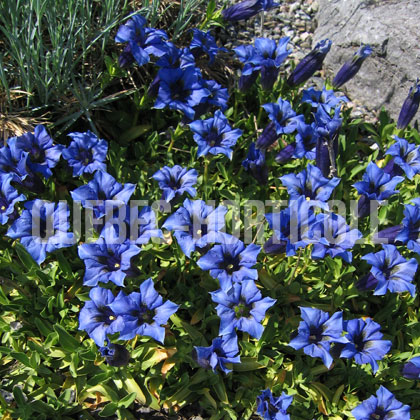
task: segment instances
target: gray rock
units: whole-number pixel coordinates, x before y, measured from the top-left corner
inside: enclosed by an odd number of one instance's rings
[[[343,86],[348,96],[359,101],[369,109],[378,110],[383,106],[388,110],[393,118],[397,119],[402,105],[410,88],[420,73],[420,56],[418,26],[418,18],[420,14],[420,0],[318,0],[319,9],[316,17],[318,25],[314,35],[313,46],[321,39],[328,38],[333,41],[333,45],[323,64],[328,74],[332,78],[346,60],[350,59],[361,43],[369,44],[374,48],[374,52],[363,64],[358,74],[350,81]],[[420,119],[420,112],[415,118]]]

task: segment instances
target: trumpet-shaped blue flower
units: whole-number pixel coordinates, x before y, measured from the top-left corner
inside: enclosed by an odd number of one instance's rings
[[[63,157],[73,169],[73,176],[80,176],[84,173],[92,173],[98,170],[106,172],[106,166],[105,162],[108,148],[108,144],[106,140],[100,139],[93,133],[88,130],[86,133],[74,132],[67,135],[73,139],[68,147],[64,149],[62,153]]]
[[[370,274],[376,279],[377,283],[375,288],[374,295],[384,295],[388,290],[394,293],[407,291],[414,297],[416,288],[412,282],[418,266],[416,259],[413,258],[407,261],[398,251],[394,245],[382,245],[384,249],[376,253],[369,253],[361,258],[365,260],[372,266]]]
[[[329,199],[335,187],[339,184],[340,180],[339,178],[334,177],[330,179],[323,177],[321,171],[318,167],[308,164],[306,169],[305,169],[298,174],[288,174],[279,178],[284,186],[286,187],[291,199],[294,200],[303,195],[306,199],[317,200],[325,202]]]
[[[197,200],[193,201],[186,199],[181,207],[164,222],[163,227],[173,232],[185,256],[190,257],[191,253],[197,249],[204,248],[211,243],[223,241],[224,235],[221,231],[225,226],[225,216],[227,212],[227,208],[222,206],[215,208],[206,204],[201,200]]]
[[[203,32],[198,29],[194,28],[193,30],[193,38],[191,42],[189,47],[193,54],[197,57],[202,53],[207,54],[209,58],[209,63],[213,64],[216,56],[219,51],[228,51],[222,47],[218,47],[213,36],[208,32]]]
[[[296,67],[290,75],[287,81],[288,85],[292,87],[300,84],[304,82],[310,78],[316,71],[321,69],[324,60],[331,47],[332,42],[328,39],[324,39],[317,43],[313,50],[307,55],[298,63]]]
[[[381,203],[382,201],[399,192],[399,191],[394,188],[405,179],[399,176],[395,176],[393,177],[375,164],[376,163],[370,162],[367,167],[361,181],[356,183],[353,185],[362,197],[359,201],[359,216],[362,217],[368,213],[369,207],[369,200],[375,200]]]
[[[16,138],[9,138],[7,146],[0,147],[0,173],[5,174],[12,174],[14,181],[18,182],[19,184],[23,184],[23,182],[27,177],[31,177],[32,173],[30,169],[27,166],[29,154],[28,153],[16,148]]]
[[[405,378],[409,379],[413,379],[415,380],[420,379],[420,356],[418,356],[413,358],[407,362],[404,366],[402,370],[402,374]]]
[[[268,180],[268,169],[266,164],[265,155],[265,151],[257,148],[256,147],[255,143],[251,143],[246,159],[242,162],[242,166],[248,171],[250,171],[252,175],[261,185],[265,185]]]
[[[305,247],[314,241],[314,229],[317,224],[323,221],[325,216],[322,214],[315,215],[313,208],[316,203],[307,200],[302,196],[295,200],[291,200],[288,207],[277,213],[264,214],[267,220],[270,228],[274,231],[274,235],[264,247],[268,253],[272,253],[275,249],[275,253],[286,252],[287,257],[295,255],[298,248]],[[277,247],[274,245],[280,245]]]
[[[336,312],[331,316],[327,313],[321,310],[315,308],[301,307],[301,314],[303,321],[300,322],[298,329],[298,335],[290,341],[289,345],[296,350],[303,349],[304,353],[312,357],[320,357],[328,369],[332,365],[333,359],[330,353],[330,344],[335,343],[347,344],[348,340],[342,335],[343,329],[342,312]]]
[[[131,206],[126,208],[126,214],[124,220],[114,220],[111,218],[106,221],[100,236],[104,238],[107,244],[120,244],[123,242],[127,241],[131,244],[142,245],[147,243],[152,238],[162,238],[163,236],[161,230],[157,228],[156,216],[154,211],[151,207],[147,206],[140,209],[136,206]],[[124,232],[120,232],[120,229],[124,230]]]
[[[96,171],[92,180],[86,185],[84,185],[72,191],[71,194],[73,200],[79,200],[84,208],[91,208],[96,218],[102,218],[111,209],[125,207],[134,191],[136,185],[128,183],[123,186],[119,183],[108,173],[101,171]],[[89,201],[98,201],[97,204]]]
[[[226,366],[227,363],[240,363],[239,351],[236,334],[232,334],[221,337],[214,338],[211,345],[207,347],[194,346],[194,358],[199,365],[200,366],[205,369],[212,369],[214,373],[218,368],[226,374],[233,371]]]
[[[298,158],[305,158],[310,160],[314,160],[316,156],[315,151],[315,147],[317,143],[318,135],[315,123],[307,124],[303,121],[298,121],[297,128],[297,133],[295,137],[296,141],[295,146],[293,157]]]
[[[208,80],[202,79],[203,85],[209,92],[209,96],[205,97],[199,104],[194,107],[195,113],[195,118],[198,118],[203,115],[214,110],[215,108],[219,108],[223,111],[227,109],[227,103],[229,99],[229,96],[227,88],[224,88],[219,84],[213,80]]]
[[[129,361],[130,357],[130,353],[128,351],[123,345],[110,343],[108,342],[106,346],[98,348],[102,357],[104,357],[108,365],[117,367],[121,367],[127,365]]]
[[[184,69],[188,67],[195,67],[195,60],[189,48],[177,48],[174,44],[170,42],[166,42],[165,45],[166,49],[164,54],[156,61],[156,65],[163,68],[177,69],[179,68]]]
[[[405,174],[411,180],[416,174],[420,173],[420,146],[410,143],[405,139],[394,136],[396,143],[395,143],[389,147],[385,154],[393,156],[393,163],[399,167]]]
[[[227,21],[234,22],[251,18],[257,14],[262,11],[268,10],[279,5],[272,0],[244,0],[222,11],[223,18]]]
[[[106,283],[110,281],[119,286],[124,286],[124,280],[131,265],[131,261],[132,257],[140,253],[140,248],[135,245],[131,245],[128,240],[121,244],[107,244],[103,238],[99,238],[95,243],[80,245],[78,249],[78,255],[84,262],[86,268],[84,277],[83,284],[87,286],[97,286],[99,282]]]
[[[90,338],[100,347],[104,346],[105,342],[108,342],[107,335],[111,335],[122,330],[123,326],[123,321],[121,317],[117,317],[110,307],[110,305],[114,300],[114,295],[110,290],[99,287],[96,287],[91,289],[89,293],[90,301],[87,301],[81,310],[79,316],[79,330],[83,330],[87,332]]]
[[[333,160],[335,161],[338,154],[338,133],[343,121],[340,117],[340,107],[335,107],[334,116],[331,116],[324,108],[324,106],[319,106],[315,115],[315,122],[317,129],[318,136],[316,147],[316,166],[320,168],[324,176],[329,176],[330,170],[332,163],[328,147],[329,143],[333,152]]]
[[[263,107],[268,113],[270,120],[274,122],[276,131],[278,135],[283,134],[287,134],[291,133],[297,129],[298,122],[304,120],[302,115],[297,116],[295,111],[292,108],[290,102],[279,98],[276,103],[270,103],[262,105]],[[270,145],[260,144],[257,140],[257,148],[266,148]]]
[[[135,15],[120,27],[114,40],[118,43],[128,43],[120,59],[120,65],[126,66],[132,63],[131,55],[140,66],[142,66],[150,61],[150,54],[158,57],[162,56],[166,51],[165,40],[169,38],[164,31],[146,27],[146,19],[139,15]]]
[[[187,67],[183,69],[179,68],[175,69],[162,68],[158,73],[160,83],[157,98],[153,108],[160,109],[167,107],[183,112],[191,121],[194,117],[195,113],[194,107],[199,104],[202,100],[210,95],[210,92],[205,88],[198,70],[192,67]]]
[[[227,119],[220,110],[217,110],[212,118],[204,120],[198,120],[188,124],[194,133],[193,137],[198,146],[198,156],[202,156],[209,153],[215,155],[220,154],[224,154],[231,160],[233,152],[232,148],[236,143],[238,138],[242,135],[242,131],[239,129],[232,129]]]
[[[314,226],[314,239],[318,239],[314,243],[311,256],[315,259],[321,259],[328,255],[329,255],[333,258],[340,257],[349,263],[352,261],[352,253],[348,250],[352,249],[356,241],[362,237],[362,235],[360,231],[356,229],[351,229],[343,217],[334,213],[329,213],[326,218],[324,218],[322,222],[318,223]]]
[[[261,134],[257,139],[255,146],[257,150],[265,150],[278,140],[280,136],[281,135],[277,134],[276,128],[276,124],[272,121],[270,121]],[[294,148],[293,149],[293,150],[289,157],[293,154]]]
[[[230,288],[222,289],[210,293],[214,302],[218,304],[216,308],[217,313],[220,318],[220,324],[219,335],[223,336],[234,332],[235,328],[241,331],[246,332],[256,339],[260,339],[264,329],[261,323],[265,317],[266,311],[277,301],[268,297],[263,298],[253,280],[243,280],[242,283],[234,283]]]
[[[17,220],[15,220],[6,235],[14,239],[20,239],[21,243],[36,262],[40,264],[45,260],[46,254],[61,248],[73,245],[74,241],[73,234],[68,232],[69,226],[69,210],[67,204],[62,202],[56,204],[37,199],[24,204],[25,209]]]
[[[52,175],[51,168],[54,168],[57,164],[60,158],[63,146],[59,145],[53,145],[53,140],[48,134],[44,126],[39,125],[34,128],[34,133],[27,133],[20,136],[8,140],[8,144],[14,143],[15,150],[29,153],[27,163],[30,169],[34,172],[40,173],[47,178],[48,178]]]
[[[403,129],[407,127],[410,122],[413,118],[417,111],[420,103],[420,86],[419,79],[417,79],[416,83],[411,87],[408,96],[405,100],[402,107],[398,118],[397,125],[397,129]]]
[[[378,365],[377,361],[383,359],[390,349],[392,344],[390,340],[382,340],[383,335],[380,331],[380,325],[369,318],[365,320],[361,319],[355,319],[344,322],[344,329],[346,332],[346,338],[350,341],[344,347],[341,352],[340,357],[345,358],[353,358],[357,364],[363,364],[370,363],[374,374],[378,369]]]
[[[400,241],[405,244],[407,244],[408,249],[420,254],[420,198],[412,200],[415,205],[406,205],[404,211],[404,218],[402,222],[402,227],[398,233],[395,238],[396,241]]]
[[[290,38],[284,37],[279,40],[278,45],[274,40],[267,38],[257,38],[255,41],[254,47],[248,48],[250,46],[241,46],[234,49],[239,58],[245,64],[241,76],[247,77],[256,72],[261,72],[261,81],[263,89],[270,90],[273,86],[278,76],[280,66],[291,52],[291,50],[286,48]]]
[[[162,298],[155,289],[153,281],[150,277],[140,285],[140,293],[136,292],[132,292],[127,296],[121,291],[110,305],[110,307],[115,314],[123,320],[124,327],[120,333],[119,339],[124,340],[128,340],[133,338],[137,335],[145,335],[153,338],[163,344],[165,336],[165,330],[164,326],[171,315],[177,311],[179,306],[168,300],[164,302]]]
[[[252,268],[257,262],[257,257],[260,251],[260,247],[254,244],[250,244],[246,248],[242,241],[232,237],[231,239],[226,236],[224,242],[214,246],[203,256],[196,262],[203,271],[210,271],[211,276],[219,280],[222,289],[228,288],[232,282],[241,282],[248,279],[256,280],[258,277],[258,273],[256,269]]]
[[[290,396],[282,392],[281,396],[276,398],[272,394],[271,389],[265,389],[257,398],[257,409],[256,413],[260,415],[264,420],[290,420],[290,415],[286,413],[289,406],[290,406],[293,400],[293,396]]]
[[[324,86],[322,91],[319,91],[312,87],[303,91],[303,94],[301,102],[304,103],[308,103],[314,108],[318,108],[321,104],[327,112],[330,112],[331,109],[336,108],[336,106],[343,102],[348,102],[348,98],[344,96],[336,96],[333,90],[327,90],[325,86]]]
[[[362,64],[367,57],[373,52],[372,48],[368,45],[363,45],[355,52],[351,60],[347,61],[343,65],[337,73],[333,80],[332,84],[334,88],[338,88],[354,77],[359,70]]]
[[[387,388],[380,386],[375,396],[370,397],[351,411],[356,420],[367,420],[378,419],[389,420],[393,419],[397,420],[410,420],[410,407],[397,400],[394,395]]]
[[[158,181],[159,187],[163,192],[163,198],[166,202],[170,202],[174,197],[182,195],[185,191],[193,197],[197,194],[196,190],[193,186],[197,183],[197,172],[194,168],[189,170],[178,165],[171,167],[166,166],[155,173],[152,177],[157,181]]]
[[[13,218],[15,211],[14,205],[18,202],[25,201],[26,197],[22,194],[19,194],[17,190],[11,185],[11,182],[14,181],[14,174],[10,173],[8,174],[0,173],[0,181],[1,185],[0,194],[0,224],[3,225],[7,223],[10,218]]]

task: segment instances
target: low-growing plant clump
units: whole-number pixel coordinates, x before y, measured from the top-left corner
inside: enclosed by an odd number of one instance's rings
[[[107,67],[82,89],[100,89],[74,113],[56,109],[51,115],[62,118],[60,124],[38,124],[30,131],[12,133],[0,149],[0,221],[3,234],[0,240],[0,299],[1,353],[0,406],[3,419],[139,418],[140,405],[172,415],[192,405],[209,420],[262,418],[268,420],[349,419],[412,419],[420,417],[420,331],[417,289],[420,254],[420,133],[410,125],[420,104],[420,83],[416,82],[402,105],[397,124],[382,110],[376,123],[352,118],[348,99],[339,90],[376,51],[364,44],[321,89],[307,85],[331,49],[331,40],[322,40],[298,63],[289,60],[289,39],[256,38],[254,43],[229,51],[218,44],[210,29],[251,18],[279,5],[273,1],[247,0],[220,8],[211,0],[204,10],[200,1],[144,7],[120,20],[119,13],[128,13],[129,4],[109,1],[117,13],[111,17],[91,1],[74,17],[88,16],[92,5],[116,43],[93,51],[89,57],[100,57],[94,68]],[[61,92],[51,78],[34,97],[46,107],[63,106],[62,92],[73,94],[82,81],[63,73],[71,87]],[[39,30],[44,17],[53,30],[52,10],[39,9],[33,39],[46,40]],[[67,59],[81,39],[73,27]],[[10,109],[12,104],[4,70],[0,73]],[[165,12],[174,15],[180,13],[166,32]],[[21,61],[20,76],[29,68]]]

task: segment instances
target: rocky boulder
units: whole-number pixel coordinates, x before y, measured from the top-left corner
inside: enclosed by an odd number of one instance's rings
[[[318,25],[314,35],[313,46],[321,39],[328,38],[333,41],[333,45],[324,63],[328,75],[331,79],[344,62],[350,59],[361,43],[371,45],[374,50],[373,54],[366,59],[357,75],[343,86],[350,98],[358,101],[371,110],[379,110],[382,106],[396,119],[410,88],[420,74],[420,41],[419,28],[420,0],[318,0],[319,9],[316,17]],[[420,123],[420,112],[418,112],[412,123],[417,119]]]

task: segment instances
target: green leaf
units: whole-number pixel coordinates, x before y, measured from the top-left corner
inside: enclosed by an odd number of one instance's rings
[[[109,403],[108,403],[100,413],[99,411],[99,416],[104,417],[108,417],[114,415],[118,408],[118,404],[113,402]]]
[[[27,269],[30,270],[33,268],[38,268],[38,266],[36,263],[30,255],[26,250],[20,243],[16,243],[16,244],[15,248],[17,253],[20,260]]]
[[[12,357],[16,360],[20,362],[26,366],[32,368],[32,365],[27,355],[23,353],[13,352],[11,352],[10,355]]]
[[[118,402],[118,407],[122,407],[127,408],[133,403],[136,398],[137,395],[134,391],[126,396]]]
[[[53,328],[58,333],[59,337],[59,342],[62,348],[66,350],[67,351],[72,352],[80,348],[80,344],[78,340],[77,340],[66,331],[61,325],[57,324],[55,324]]]

